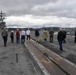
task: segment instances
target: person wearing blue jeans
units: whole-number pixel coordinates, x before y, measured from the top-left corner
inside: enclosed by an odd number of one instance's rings
[[[62,51],[63,50],[62,45],[62,40],[57,41],[59,42],[60,50]]]
[[[64,34],[62,28],[60,28],[58,34],[57,33],[57,38],[60,48],[61,51],[63,51],[63,47],[62,46],[64,38]]]

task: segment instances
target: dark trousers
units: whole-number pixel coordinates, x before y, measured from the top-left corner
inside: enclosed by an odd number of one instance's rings
[[[76,37],[75,35],[74,42],[75,44],[76,42]]]
[[[3,36],[4,46],[5,47],[7,43],[7,36]]]
[[[53,36],[50,36],[50,43],[54,42],[53,41]]]
[[[30,35],[27,35],[27,41],[29,39],[30,41]]]
[[[22,35],[21,38],[21,43],[25,42],[25,35]]]
[[[61,52],[63,50],[62,45],[62,40],[58,40]]]
[[[14,37],[11,37],[11,41],[13,44],[14,41]]]

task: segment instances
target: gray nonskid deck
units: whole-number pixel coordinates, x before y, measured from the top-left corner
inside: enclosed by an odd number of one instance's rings
[[[41,75],[43,74],[41,74],[36,71],[38,69],[35,69],[35,66],[34,66],[32,61],[31,61],[27,55],[25,46],[24,45],[20,43],[21,44],[16,44],[14,41],[13,45],[10,41],[10,38],[8,38],[8,42],[6,47],[3,47],[3,43],[1,35],[0,38],[0,75],[39,75],[37,74]],[[16,60],[16,53],[18,56],[18,60]]]

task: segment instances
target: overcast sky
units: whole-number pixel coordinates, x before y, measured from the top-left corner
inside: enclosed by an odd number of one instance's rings
[[[2,10],[5,14],[6,12],[6,18],[5,20],[7,25],[15,25],[13,24],[21,26],[28,27],[32,25],[34,26],[35,25],[45,25],[43,26],[48,25],[52,26],[56,25],[54,26],[69,27],[75,27],[76,25],[76,0],[0,0],[0,10]]]

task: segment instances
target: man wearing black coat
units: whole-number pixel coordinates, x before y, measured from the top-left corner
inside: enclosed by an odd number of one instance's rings
[[[74,43],[76,43],[76,31],[75,29],[75,34]]]
[[[63,38],[63,43],[66,43],[65,38],[66,40],[66,33],[65,29],[63,29],[64,37],[63,35],[64,40]]]
[[[57,38],[60,48],[61,51],[63,51],[62,45],[64,38],[64,34],[62,28],[60,28],[58,33]]]
[[[36,28],[35,33],[36,41],[39,42],[39,35],[40,35],[38,30]]]

